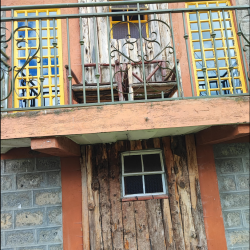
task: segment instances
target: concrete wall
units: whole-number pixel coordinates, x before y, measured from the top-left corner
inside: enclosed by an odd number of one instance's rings
[[[220,144],[214,146],[214,154],[219,187],[221,204],[226,234],[227,244],[229,250],[245,250],[249,249],[249,151],[250,147],[248,143],[239,143],[235,144]]]
[[[62,203],[61,180],[61,167],[59,158],[32,158],[34,159],[11,160],[1,160],[1,249],[6,250],[62,250]]]

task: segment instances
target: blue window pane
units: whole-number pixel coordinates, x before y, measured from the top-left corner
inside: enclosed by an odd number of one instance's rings
[[[54,49],[55,48],[51,49],[51,55],[54,55]],[[58,49],[56,49],[56,55],[58,55]]]
[[[60,104],[60,97],[57,97],[57,100],[59,106]],[[55,98],[53,98],[53,99],[52,102],[53,100],[53,105],[55,105]]]
[[[54,75],[55,73],[55,68],[53,66],[51,69],[51,74]],[[59,68],[57,66],[57,74],[59,74]]]
[[[55,11],[49,11],[49,15],[57,15],[57,12]]]
[[[28,30],[28,37],[36,37],[36,32],[33,30]]]
[[[36,47],[36,40],[28,40],[28,47]]]
[[[218,88],[218,86],[217,81],[209,81],[210,87],[211,88]]]
[[[48,65],[48,58],[43,58],[43,65]]]
[[[224,60],[218,60],[219,67],[226,67],[226,61]]]
[[[197,32],[193,32],[192,35],[192,40],[198,40],[199,38],[199,33]]]
[[[197,23],[191,23],[191,30],[198,30],[198,28]]]
[[[47,37],[47,30],[42,30],[42,37]]]
[[[28,12],[28,16],[36,16],[36,12]]]
[[[35,28],[36,26],[36,22],[34,21],[30,21],[29,20],[28,25],[30,28]]]
[[[52,85],[55,85],[55,77],[50,78],[52,79]],[[57,86],[59,83],[59,77],[57,77]]]
[[[43,16],[48,14],[45,12],[39,12],[39,16]]]
[[[209,78],[216,78],[217,77],[217,73],[216,70],[208,70],[207,73]]]
[[[217,12],[213,12],[212,15],[212,19],[218,19],[219,17],[218,13]],[[215,6],[216,8],[216,5]]]
[[[210,60],[206,62],[207,68],[215,68],[215,61],[210,61]]]
[[[35,49],[29,49],[29,52],[30,56],[36,55],[34,54],[38,51]]]
[[[216,34],[215,38],[221,38],[222,36],[221,35],[221,31],[215,31],[215,36]]]
[[[47,56],[48,54],[48,49],[42,49],[43,56]]]
[[[47,46],[47,39],[42,39],[42,46]]]
[[[208,18],[208,14],[206,13],[201,13],[200,16],[200,20],[207,20]]]
[[[50,27],[54,27],[53,22],[53,20],[50,20]],[[55,19],[55,27],[57,27],[57,21]]]
[[[53,37],[54,37],[54,32],[52,28],[50,31],[50,36]],[[57,28],[55,31],[57,37]]]
[[[228,71],[226,70],[220,70],[220,77],[228,77]]]
[[[222,40],[215,40],[216,47],[218,48],[223,47],[223,45]]]
[[[196,52],[194,53],[195,59],[201,59],[201,52]]]
[[[206,4],[199,4],[198,7],[200,8],[207,7]]]
[[[43,88],[43,95],[49,95],[49,88]]]
[[[197,19],[197,18],[196,14],[189,14],[190,21],[196,21]]]
[[[55,87],[52,87],[52,93],[54,96],[55,92]],[[58,86],[57,87],[57,94],[60,94],[60,90]]]
[[[47,21],[42,21],[42,27],[47,27]]]
[[[48,75],[48,68],[43,68],[43,75]]]
[[[25,97],[26,95],[26,89],[19,89],[19,97]]]
[[[23,66],[26,61],[27,60],[18,60],[18,66],[21,67]]]
[[[37,69],[29,69],[29,75],[33,76],[37,76]]]
[[[48,98],[44,98],[44,106],[50,106],[50,99]]]
[[[234,67],[237,66],[237,60],[235,59],[231,59],[232,64]]]
[[[210,27],[209,28],[209,23],[207,22],[202,22],[201,25],[201,29],[205,30],[203,29],[209,29]]]
[[[188,8],[196,8],[196,5],[189,5]]]
[[[198,69],[202,69],[202,63],[203,62],[199,61],[197,62],[196,63],[196,68]]]
[[[18,38],[24,38],[25,36],[25,31],[18,31]]]
[[[17,16],[20,17],[24,17],[25,15],[25,13],[18,13]]]
[[[18,22],[18,28],[22,26],[25,26],[25,22]]]
[[[212,42],[210,41],[204,41],[204,48],[212,48]]]
[[[49,85],[49,79],[48,78],[44,78],[43,84],[45,85],[43,86],[48,85]]]
[[[203,79],[204,78],[204,74],[203,71],[197,71],[198,80],[199,79]]]
[[[220,28],[220,22],[216,21],[217,22],[213,22],[213,25],[214,29],[219,28]]]
[[[200,49],[200,42],[193,42],[193,45],[194,49]]]
[[[54,58],[51,58],[51,65],[52,65],[56,64],[54,62],[55,62]],[[56,63],[58,66],[58,57],[56,60]]]
[[[211,38],[210,33],[211,32],[202,32],[203,39],[207,39]]]
[[[25,57],[25,50],[18,50],[18,57]]]
[[[235,79],[235,86],[237,87],[241,87],[241,81],[239,79]],[[241,92],[240,91],[240,93],[241,93]]]
[[[26,81],[22,79],[23,80],[19,80],[19,86],[21,87],[22,86],[26,86]]]
[[[31,87],[37,86],[37,81],[34,77],[34,79],[30,79],[29,84]],[[31,74],[30,73],[30,75],[31,75]]]
[[[35,59],[33,59],[29,62],[29,66],[37,66],[37,60]]]
[[[213,58],[214,56],[213,51],[205,51],[205,57],[208,58]]]
[[[17,48],[22,48],[26,47],[26,43],[24,42],[18,42],[17,46],[19,47]]]

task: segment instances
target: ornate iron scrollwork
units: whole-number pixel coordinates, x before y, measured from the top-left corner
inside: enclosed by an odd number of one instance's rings
[[[173,54],[174,50],[173,46],[171,46],[172,39],[171,38],[170,26],[165,22],[161,20],[155,19],[151,19],[143,24],[140,30],[146,30],[146,27],[148,27],[156,21],[157,25],[160,23],[165,25],[165,32],[169,34],[170,41],[166,46],[162,46],[160,42],[160,34],[154,31],[150,33],[148,37],[147,37],[141,33],[142,44],[140,41],[140,35],[138,39],[134,38],[129,34],[124,37],[125,41],[120,49],[119,44],[115,46],[111,43],[111,50],[110,54],[111,58],[115,58],[115,54],[118,53],[119,56],[122,56],[128,60],[128,64],[138,67],[141,71],[141,75],[145,74],[140,66],[143,62],[147,64],[154,63],[156,59],[160,56],[167,50],[168,57],[174,58],[170,55]],[[159,70],[162,72],[171,72],[175,75],[176,73],[172,66],[174,63],[168,60],[161,60],[164,61],[164,67],[162,63],[155,63],[158,71]],[[132,22],[128,21],[122,21],[113,25],[109,35],[111,41],[112,39],[112,34],[115,28],[119,25],[123,24],[127,24],[132,26],[134,30],[138,31],[138,35],[140,32],[139,27]],[[120,70],[116,71],[114,76],[114,78],[116,74],[122,74],[124,83],[128,80],[127,75],[129,68],[120,68]],[[138,59],[136,60],[127,55],[123,52],[123,47],[127,46],[130,53],[129,54],[133,53]],[[146,85],[156,92],[162,92],[162,90],[160,91],[150,84],[150,83],[147,79],[147,75],[143,78],[146,79]],[[142,53],[135,50],[135,45],[138,43],[141,51],[141,45],[144,45],[145,50],[142,58]],[[140,86],[132,92],[126,91],[124,87],[122,93],[127,95],[128,94],[136,93],[142,86]],[[150,50],[154,52],[154,56],[147,54]],[[161,75],[163,80],[168,75]],[[154,47],[158,47],[157,52],[153,50]]]
[[[3,27],[0,29],[4,29],[6,34],[6,31],[10,32],[10,35],[8,39],[3,39],[7,36],[5,34],[1,35],[1,48],[7,48],[11,40],[13,39],[17,42],[14,42],[14,47],[15,45],[18,49],[25,47],[22,45],[27,44],[27,47],[28,46],[28,42],[26,38],[22,36],[19,36],[19,38],[15,38],[15,34],[22,29],[32,30],[36,32],[36,36],[38,41],[38,45],[37,50],[36,48],[34,53],[33,48],[28,47],[28,53],[23,64],[19,67],[16,65],[13,67],[6,63],[3,64],[7,67],[2,66],[1,64],[1,88],[3,88],[4,80],[7,73],[9,80],[7,84],[10,84],[10,88],[8,92],[5,97],[1,98],[1,101],[8,99],[12,92],[14,92],[20,97],[24,97],[18,93],[15,86],[15,82],[18,76],[22,77],[21,78],[21,82],[23,82],[24,86],[28,86],[30,91],[32,92],[32,96],[29,97],[29,100],[35,99],[39,96],[41,92],[39,87],[38,86],[39,85],[40,85],[39,81],[35,79],[32,75],[26,76],[25,71],[24,73],[25,67],[34,59],[38,59],[39,57],[37,55],[40,49],[40,41],[39,36],[36,31],[36,30],[28,26],[20,26],[11,33],[7,28]],[[14,79],[10,78],[10,72],[14,70],[15,74]],[[37,90],[38,91],[33,91],[32,87],[37,86]],[[14,51],[12,51],[12,56],[11,60],[14,60]],[[40,63],[40,60],[38,60],[37,63]],[[34,82],[38,82],[35,85]],[[25,97],[24,100],[26,99]]]

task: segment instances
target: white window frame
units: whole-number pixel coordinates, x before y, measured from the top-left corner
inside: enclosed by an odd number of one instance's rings
[[[126,151],[128,152],[121,153],[122,171],[122,198],[132,197],[147,196],[166,195],[167,193],[167,188],[166,184],[167,184],[163,159],[162,154],[162,150],[158,149],[154,150],[146,150],[130,151]],[[142,176],[143,188],[143,193],[141,194],[137,194],[125,195],[125,184],[124,177],[128,177],[126,176]],[[147,175],[154,175],[156,174],[161,174],[162,178],[163,192],[153,193],[145,193],[145,181],[144,176]],[[129,156],[131,155],[141,155],[142,171],[143,172],[131,173],[124,173],[124,156]],[[161,167],[162,171],[144,172],[143,155],[147,155],[150,154],[159,154],[160,156]]]

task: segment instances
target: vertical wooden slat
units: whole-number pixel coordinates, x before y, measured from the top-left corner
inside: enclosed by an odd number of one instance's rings
[[[176,250],[186,249],[185,248],[185,246],[183,234],[182,224],[180,212],[179,201],[179,196],[177,190],[176,179],[174,169],[174,162],[173,155],[171,150],[171,146],[170,137],[163,137],[162,139],[164,155],[165,155],[167,177],[169,194],[169,201],[170,209],[172,220],[173,235],[175,243],[175,246]]]
[[[186,143],[187,157],[189,176],[190,187],[191,195],[192,213],[195,227],[195,231],[197,236],[199,249],[206,250],[208,249],[207,244],[205,229],[203,215],[203,209],[201,200],[200,187],[199,181],[198,166],[197,159],[195,142],[194,135],[192,134],[190,135],[185,135]]]
[[[82,146],[81,150],[82,154],[81,163],[82,185],[82,224],[83,244],[83,250],[90,250],[89,228],[88,206],[88,196],[87,177],[86,152],[86,147],[84,146]]]
[[[88,182],[87,180],[88,186],[89,214],[90,236],[90,249],[93,250],[99,249],[103,249],[102,244],[101,226],[100,219],[99,197],[99,190],[100,188],[99,183],[97,177],[95,156],[98,155],[98,151],[94,150],[92,146],[88,146],[87,157],[87,164]]]
[[[151,249],[154,250],[162,249],[162,250],[166,249],[165,237],[163,225],[162,216],[162,212],[161,207],[160,200],[156,199],[154,199],[146,201],[147,208],[147,212],[149,231],[151,245]]]
[[[108,147],[109,167],[109,181],[110,189],[111,211],[111,225],[112,237],[113,249],[116,250],[123,250],[123,225],[122,220],[123,222],[122,213],[122,207],[120,199],[121,197],[120,185],[119,181],[120,169],[118,158],[118,153],[120,149],[120,145],[118,143],[114,143],[116,144],[113,144]]]
[[[107,153],[106,146],[107,145],[103,144],[98,147],[100,148],[99,153],[96,158],[97,158],[98,178],[100,186],[100,212],[101,220],[102,232],[103,246],[105,250],[111,250],[112,248],[111,230],[110,221],[110,198],[109,185],[108,164],[108,158]]]
[[[184,234],[185,248],[186,250],[190,250],[196,247],[198,243],[194,226],[194,223],[192,215],[191,206],[190,188],[189,183],[189,176],[187,166],[187,156],[185,142],[185,136],[176,136],[171,138],[171,147],[173,152],[174,160],[174,165],[176,172],[176,178],[178,191],[180,198],[180,202],[182,221]]]
[[[134,211],[136,228],[137,238],[137,244],[138,250],[151,250],[150,248],[149,233],[147,217],[146,201],[135,201],[134,204]],[[141,141],[131,141],[130,146],[130,150],[142,150],[142,145]]]

